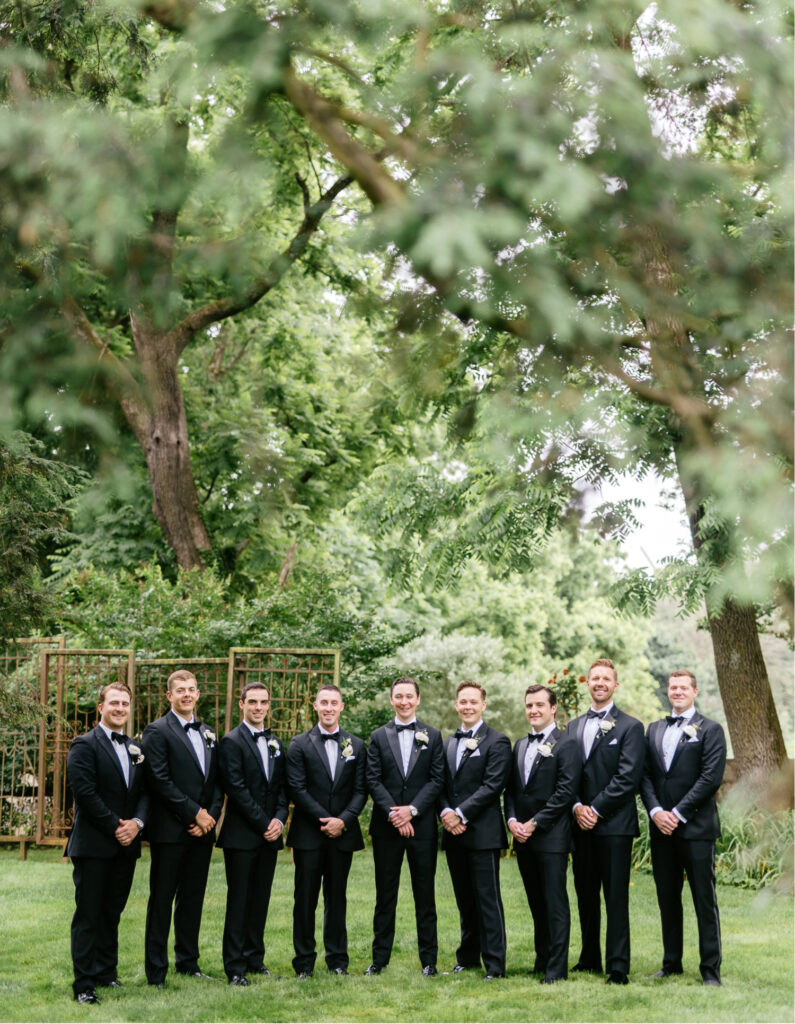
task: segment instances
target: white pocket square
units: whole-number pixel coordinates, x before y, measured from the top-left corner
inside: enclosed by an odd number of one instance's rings
[[[481,756],[479,751],[475,749],[470,755],[471,758],[479,757]]]
[[[608,745],[614,745],[618,743],[618,739],[616,738],[612,740],[611,740]]]

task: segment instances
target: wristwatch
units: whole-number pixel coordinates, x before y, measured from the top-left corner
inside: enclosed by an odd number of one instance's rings
[[[416,817],[418,813],[418,809],[413,805],[409,805],[410,812],[412,817]]]
[[[133,818],[132,820],[137,824],[139,831],[139,832],[143,830],[144,826],[144,822],[139,818]]]

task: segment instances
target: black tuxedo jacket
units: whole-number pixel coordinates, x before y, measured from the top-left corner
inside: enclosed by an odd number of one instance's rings
[[[401,838],[389,819],[390,807],[411,804],[417,808],[418,813],[412,820],[415,839],[438,841],[438,825],[435,812],[436,802],[444,784],[444,761],[441,732],[418,720],[416,726],[407,775],[403,776],[402,757],[394,720],[373,731],[370,737],[367,759],[367,783],[374,802],[369,833],[379,838]],[[424,732],[428,735],[428,743],[417,742],[416,732]]]
[[[362,739],[340,729],[338,762],[334,780],[330,776],[327,756],[317,726],[308,731],[293,738],[288,749],[286,761],[288,793],[294,804],[294,811],[287,839],[287,846],[299,849],[317,849],[327,842],[334,842],[342,852],[363,849],[364,843],[358,818],[367,800],[366,771],[366,749]],[[339,817],[345,822],[345,831],[336,839],[331,840],[321,832],[320,817]],[[342,753],[347,741],[352,746],[352,754],[346,759]]]
[[[614,722],[608,731],[598,731],[588,758],[584,758],[582,738],[586,715],[579,716],[568,724],[566,734],[576,741],[582,758],[582,766],[574,803],[581,802],[595,809],[600,819],[593,831],[594,835],[614,836],[621,835],[637,836],[639,832],[635,795],[638,791],[644,767],[645,751],[644,730],[640,721],[628,715],[613,705],[603,722]]]
[[[689,721],[697,730],[693,739],[683,731],[669,770],[665,770],[662,742],[667,723],[665,719],[652,723],[647,731],[645,768],[641,786],[641,794],[644,805],[649,812],[656,806],[668,811],[676,807],[687,821],[678,826],[674,834],[681,838],[695,840],[714,840],[721,835],[715,795],[722,782],[726,760],[726,742],[722,725],[697,713]]]
[[[284,844],[282,837],[273,842],[266,841],[263,836],[272,818],[276,817],[285,825],[290,805],[286,793],[286,774],[284,750],[281,741],[273,737],[277,747],[274,751],[269,743],[268,754],[270,779],[266,778],[257,744],[246,724],[242,722],[220,740],[218,755],[222,786],[228,797],[224,819],[217,844],[221,848],[255,849],[264,844],[273,849],[282,849]]]
[[[140,835],[128,846],[124,847],[115,838],[115,831],[122,819],[140,818],[146,825],[149,817],[149,800],[146,788],[142,754],[130,754],[129,788],[125,783],[123,771],[110,740],[99,725],[92,730],[73,739],[67,759],[67,773],[74,798],[75,810],[74,822],[65,853],[70,857],[111,858],[119,854],[135,858],[140,857]],[[131,742],[127,737],[125,741],[129,753]]]
[[[455,765],[458,742],[453,734],[444,741],[445,769],[445,781],[439,804],[440,811],[445,808],[460,809],[467,820],[466,832],[456,837],[444,830],[442,834],[442,849],[454,846],[465,849],[479,850],[507,848],[507,838],[500,803],[500,797],[507,781],[511,764],[511,746],[508,737],[488,726],[483,721],[474,738],[480,741],[474,751],[465,751],[457,771]]]
[[[145,728],[142,739],[147,775],[152,802],[147,837],[150,842],[174,843],[190,841],[212,843],[215,837],[214,829],[200,838],[190,836],[187,830],[195,821],[196,814],[203,807],[217,822],[223,803],[223,797],[217,765],[217,742],[211,729],[201,722],[200,733],[205,744],[205,767],[202,771],[193,748],[178,717],[170,711]]]
[[[523,844],[516,844],[515,849],[526,848],[548,853],[568,852],[571,847],[571,812],[582,760],[576,743],[556,726],[544,742],[551,745],[551,754],[547,757],[537,755],[527,782],[524,782],[524,765],[528,739],[526,735],[515,744],[512,761],[511,773],[504,797],[505,819],[516,818],[521,824],[532,818],[536,819],[536,828],[532,836]]]

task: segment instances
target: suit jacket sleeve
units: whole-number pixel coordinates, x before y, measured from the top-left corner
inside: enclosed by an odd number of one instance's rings
[[[646,738],[646,748],[644,762],[644,770],[641,782],[640,792],[643,803],[649,814],[654,807],[662,807],[663,803],[656,791],[652,769],[653,747],[653,738],[652,733],[655,723],[652,723],[647,731]]]
[[[591,805],[600,817],[609,817],[638,791],[645,761],[645,739],[642,723],[634,719],[625,731],[621,746],[617,769],[603,790],[591,801]]]
[[[689,820],[702,804],[716,793],[722,782],[726,760],[726,743],[724,731],[719,723],[710,723],[709,728],[704,728],[700,769],[698,777],[688,792],[676,803],[676,808],[685,819]]]
[[[429,745],[430,767],[428,780],[413,798],[412,803],[417,809],[418,815],[433,807],[444,786],[445,768],[441,733],[431,733],[432,739]]]
[[[287,821],[289,810],[289,799],[285,782],[286,768],[279,775],[278,790],[274,813],[274,817],[278,818],[284,825]],[[280,740],[280,757],[284,758],[282,763],[286,765],[286,759],[284,747]]]
[[[355,776],[351,798],[345,808],[337,815],[344,822],[346,827],[350,827],[356,822],[366,803],[368,794],[366,777],[367,751],[363,741],[351,736],[355,757],[354,766]]]
[[[146,825],[148,821],[150,808],[150,798],[146,774],[144,771],[143,775],[141,789],[138,801],[136,805],[135,811],[132,817],[140,819]]]
[[[290,743],[287,754],[286,768],[289,794],[296,807],[306,814],[317,820],[323,817],[330,817],[330,812],[313,797],[308,788],[308,779],[306,761],[307,751],[309,747],[309,741],[298,737]]]
[[[580,766],[579,743],[563,738],[558,743],[558,768],[554,790],[542,809],[534,814],[537,831],[544,832],[550,830],[563,815],[570,812],[575,796],[575,791],[579,778]]]
[[[91,742],[84,736],[78,736],[72,743],[67,760],[67,771],[74,799],[81,812],[85,814],[96,828],[110,837],[114,836],[120,821],[120,817],[105,804],[98,792],[96,784],[96,775],[97,769],[95,757]]]
[[[148,778],[151,792],[168,807],[185,827],[192,825],[201,807],[175,785],[170,776],[167,740],[163,729],[152,723],[144,731],[142,738],[142,746],[145,754]]]
[[[269,820],[260,807],[253,799],[246,784],[244,766],[244,753],[239,743],[229,736],[225,736],[220,742],[218,750],[219,766],[224,788],[229,798],[237,809],[256,832],[262,835],[268,828]]]
[[[218,769],[218,763],[216,760],[216,767],[213,779],[212,795],[210,800],[206,809],[215,822],[217,822],[223,809],[224,797],[224,791],[222,785],[220,773]],[[207,750],[207,755],[212,757],[212,751]],[[218,756],[217,745],[215,755]]]
[[[392,755],[389,751],[383,753],[378,736],[374,733],[371,735],[366,764],[366,779],[368,788],[376,805],[388,816],[393,805],[393,798],[382,782],[383,774],[383,757]]]
[[[511,760],[511,745],[507,736],[499,735],[496,741],[490,745],[485,754],[486,762],[480,786],[458,806],[467,820],[474,820],[487,807],[493,804],[495,800],[499,801],[499,797],[503,790],[510,770]]]

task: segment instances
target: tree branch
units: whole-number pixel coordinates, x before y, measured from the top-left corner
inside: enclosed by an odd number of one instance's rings
[[[350,174],[340,178],[312,205],[306,209],[304,218],[292,240],[283,252],[273,259],[265,274],[257,278],[241,296],[231,296],[211,302],[189,314],[169,333],[179,354],[198,331],[204,330],[211,325],[252,307],[277,285],[287,271],[303,254],[312,236],[337,195],[350,185],[354,179]]]

